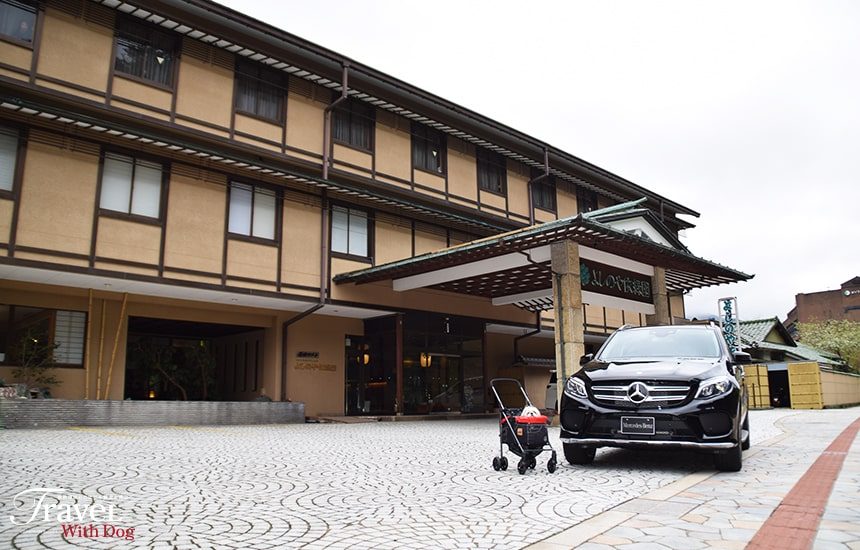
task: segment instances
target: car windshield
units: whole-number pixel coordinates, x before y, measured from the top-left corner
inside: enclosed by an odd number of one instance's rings
[[[601,361],[613,361],[649,358],[672,358],[676,357],[691,358],[720,358],[720,351],[717,339],[713,331],[709,330],[695,330],[667,327],[659,328],[635,329],[618,332],[609,340],[600,354]]]

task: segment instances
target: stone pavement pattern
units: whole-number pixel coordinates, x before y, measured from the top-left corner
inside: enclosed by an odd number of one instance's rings
[[[178,548],[523,548],[612,508],[677,482],[695,472],[712,472],[710,457],[683,452],[638,452],[602,449],[592,467],[572,467],[563,462],[556,474],[545,472],[546,453],[540,456],[537,469],[521,477],[513,470],[494,473],[489,464],[499,444],[494,420],[472,421],[226,427],[124,428],[0,432],[0,548],[72,548],[55,522],[35,521],[27,525],[11,525],[12,496],[29,487],[62,487],[82,504],[113,503],[124,521],[116,524],[135,528],[135,541],[122,543],[122,547]],[[790,465],[792,459],[774,452],[763,465],[749,458],[743,473],[714,476],[715,485],[705,497],[710,505],[738,496],[729,489],[740,483],[735,476],[747,476],[768,486],[767,468]],[[754,411],[751,417],[753,444],[780,434],[773,422],[794,415],[793,411]],[[731,521],[760,522],[759,509],[748,509],[738,518],[714,518],[720,525],[701,521],[702,530],[747,528]],[[772,506],[783,486],[769,488],[755,506]],[[75,538],[75,547],[107,548],[105,541]],[[679,533],[668,531],[649,534],[669,538]],[[557,428],[551,438],[560,452]],[[641,524],[633,529],[660,528]],[[623,531],[610,535],[625,539]]]
[[[662,489],[624,503],[590,521],[601,526],[595,533],[581,534],[586,531],[580,527],[553,536],[533,546],[533,550],[556,550],[575,546],[579,550],[630,550],[645,548],[652,550],[722,548],[742,550],[747,545],[795,484],[828,446],[860,413],[858,409],[845,410],[805,411],[782,418],[779,423],[787,432],[757,446],[754,440],[752,450],[744,453],[744,466],[741,472],[729,474],[703,470]],[[846,468],[842,476],[849,476],[836,485],[827,507],[834,520],[832,533],[822,523],[816,548],[827,548],[822,537],[844,541],[851,535],[845,533],[847,522],[854,521],[853,530],[860,531],[857,510],[860,499],[857,489],[857,471]],[[857,454],[852,457],[856,468]],[[848,550],[848,546],[832,547]]]
[[[847,455],[841,471],[827,505],[813,546],[814,550],[860,550],[860,435],[854,441],[851,449]]]

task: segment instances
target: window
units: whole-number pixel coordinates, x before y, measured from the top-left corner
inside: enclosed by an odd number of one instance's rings
[[[18,132],[12,129],[0,127],[0,191],[7,191],[11,192],[13,190],[17,158],[17,154],[19,139]]]
[[[241,183],[232,182],[230,188],[229,223],[228,229],[229,233],[271,240],[275,239],[277,203],[275,191]]]
[[[101,184],[100,209],[151,218],[160,218],[160,209],[163,168],[161,164],[114,153],[105,153]]]
[[[332,226],[331,247],[333,252],[368,258],[369,252],[368,214],[364,211],[335,205],[332,209]]]
[[[0,35],[14,40],[31,44],[33,40],[34,31],[36,19],[36,11],[35,7],[27,3],[15,0],[0,0]]]
[[[239,111],[274,121],[278,124],[282,123],[282,110],[284,91],[283,85],[285,78],[281,72],[266,67],[258,63],[242,60],[238,60],[236,68],[236,74],[237,84],[236,89],[235,108]]]
[[[120,19],[118,24],[115,53],[115,59],[114,70],[168,87],[173,87],[173,72],[177,42],[174,36],[149,25],[126,19]]]
[[[0,363],[18,366],[26,357],[31,360],[50,358],[58,365],[83,365],[86,313],[77,311],[68,311],[0,304]]]
[[[413,122],[411,130],[412,136],[412,149],[413,167],[439,174],[444,174],[445,168],[445,136],[439,131],[422,124]]]
[[[587,213],[598,209],[597,196],[596,192],[578,186],[577,191],[577,197],[578,213]]]
[[[332,136],[334,141],[368,151],[372,151],[373,145],[372,137],[374,128],[374,111],[372,105],[356,100],[347,100],[334,110],[332,118]]]
[[[506,159],[501,155],[481,148],[477,148],[477,170],[479,189],[502,195],[506,195]]]
[[[556,210],[556,183],[554,177],[550,176],[532,183],[532,187],[533,207],[555,212]]]

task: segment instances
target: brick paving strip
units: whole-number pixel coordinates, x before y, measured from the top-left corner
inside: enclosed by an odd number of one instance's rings
[[[776,421],[784,429],[782,434],[753,445],[753,449],[744,453],[744,470],[737,474],[718,473],[712,470],[695,472],[640,497],[632,499],[529,546],[526,550],[643,550],[693,550],[711,548],[742,550],[746,548],[811,549],[822,516],[846,455],[860,427],[860,419],[856,419],[856,408],[841,411],[797,413]],[[765,526],[783,503],[793,504],[793,510],[813,523],[800,523],[796,517],[789,519],[791,527],[779,526],[785,537],[798,536],[787,529],[808,528],[808,538],[799,546],[790,538],[776,538],[767,532],[760,534],[761,546],[747,546]],[[828,439],[840,433],[823,452],[816,442],[823,435],[819,430],[808,431],[812,424],[834,425],[843,414],[853,416],[841,433],[834,430]],[[825,522],[824,527],[845,531],[843,523]],[[844,540],[860,538],[849,528]],[[783,421],[801,424],[790,427],[783,425]],[[847,500],[854,504],[855,495],[852,491]],[[838,548],[856,548],[852,543]],[[825,541],[820,548],[830,548]]]
[[[860,429],[860,418],[845,429],[829,446],[795,485],[770,517],[759,530],[746,548],[750,550],[780,549],[791,550],[805,550],[812,547],[823,514],[835,482],[852,443]]]

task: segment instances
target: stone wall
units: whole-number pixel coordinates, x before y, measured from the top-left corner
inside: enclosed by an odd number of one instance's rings
[[[129,401],[38,399],[0,399],[0,426],[8,429],[23,428],[58,428],[70,426],[156,426],[179,425],[241,425],[291,423],[301,423],[305,421],[304,404],[295,402],[238,402],[174,401]]]

